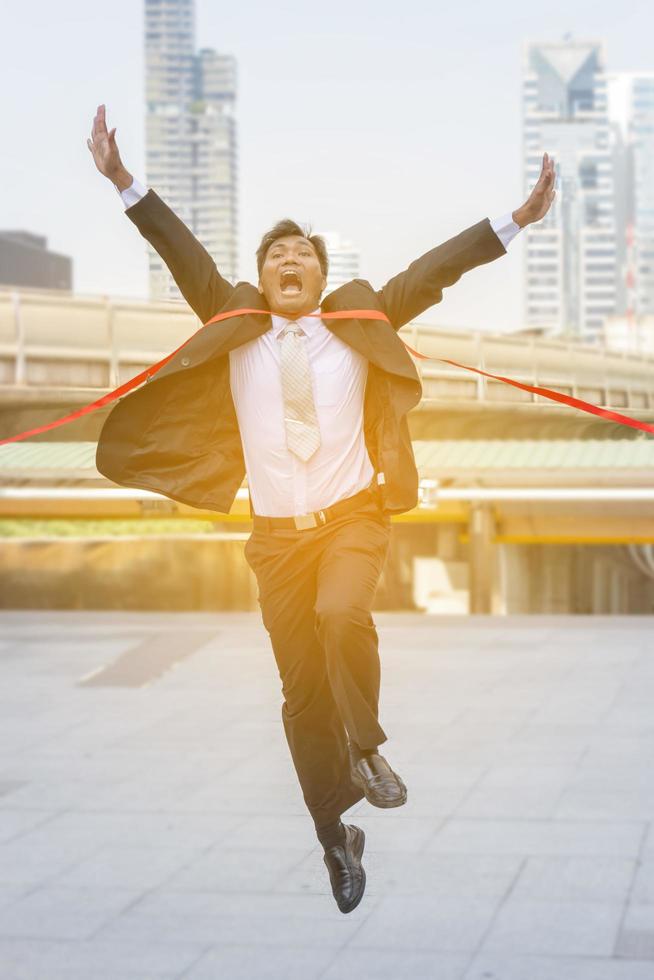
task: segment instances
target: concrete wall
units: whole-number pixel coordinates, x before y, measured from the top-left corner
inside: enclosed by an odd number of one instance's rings
[[[244,540],[223,540],[209,536],[38,540],[0,539],[0,608],[12,609],[239,610],[258,609],[256,582],[243,556]],[[498,545],[494,547],[493,613],[650,613],[654,612],[654,581],[639,573],[622,546]],[[414,557],[437,557],[457,564],[467,560],[467,545],[461,541],[460,528],[453,524],[395,525],[388,559],[374,604],[377,609],[414,609],[413,592]]]
[[[654,581],[641,574],[631,561],[624,546],[540,545],[501,545],[497,547],[499,572],[506,613],[577,613],[581,614],[622,613],[652,613],[654,609]]]
[[[55,541],[22,541],[18,539],[3,540],[0,546],[0,604],[1,608],[161,610],[232,610],[257,608],[256,582],[244,558],[242,541],[215,541],[210,538],[143,538],[83,539],[62,539]]]

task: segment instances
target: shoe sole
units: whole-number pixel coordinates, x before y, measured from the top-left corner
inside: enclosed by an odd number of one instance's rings
[[[362,790],[368,802],[378,808],[395,808],[404,805],[407,800],[407,791],[406,786],[398,775],[394,773],[395,777],[402,788],[403,792],[402,797],[396,800],[383,802],[372,799],[367,795],[366,790],[365,782],[355,770],[351,770],[352,779]]]

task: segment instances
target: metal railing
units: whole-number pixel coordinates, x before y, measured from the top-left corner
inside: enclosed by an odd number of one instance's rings
[[[94,388],[100,393],[121,384],[176,348],[202,325],[185,302],[150,302],[104,296],[74,295],[65,291],[0,288],[0,388],[18,395],[38,395],[40,390],[72,392]],[[600,405],[639,411],[654,409],[654,358],[593,345],[529,336],[464,331],[435,327],[419,321],[405,326],[399,334],[413,347],[434,358],[443,357],[536,386],[545,386]],[[423,384],[423,410],[443,402],[552,406],[541,397],[442,363],[417,361]]]
[[[412,347],[434,358],[443,357],[534,386],[546,387],[595,404],[638,411],[654,409],[654,358],[595,345],[529,336],[448,330],[417,322],[402,329],[400,334]],[[423,408],[438,402],[472,402],[551,405],[544,397],[444,364],[417,361],[423,385]]]

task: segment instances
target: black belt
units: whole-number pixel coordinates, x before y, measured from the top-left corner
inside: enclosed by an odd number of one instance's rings
[[[350,497],[337,502],[331,506],[318,511],[292,517],[269,517],[252,514],[253,526],[263,530],[270,530],[278,528],[286,528],[300,530],[318,527],[323,525],[362,505],[375,499],[370,488],[367,487]]]

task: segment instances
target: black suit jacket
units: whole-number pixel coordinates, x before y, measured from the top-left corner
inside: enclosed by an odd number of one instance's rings
[[[116,484],[152,490],[193,506],[228,513],[246,472],[229,379],[229,351],[265,333],[271,326],[270,315],[249,313],[203,327],[151,380],[118,401],[102,427],[96,455],[97,469]],[[487,217],[422,256],[377,292],[366,280],[355,279],[326,296],[320,305],[323,312],[342,310],[382,310],[390,322],[350,318],[324,321],[332,333],[370,360],[364,406],[365,437],[383,507],[388,513],[398,513],[416,506],[418,479],[406,415],[420,400],[421,385],[412,359],[395,331],[442,299],[442,289],[455,283],[465,272],[507,253]],[[125,213],[165,261],[182,294],[203,324],[218,312],[248,308],[266,310],[266,302],[252,283],[240,282],[234,287],[220,275],[212,258],[173,211],[152,189]]]

